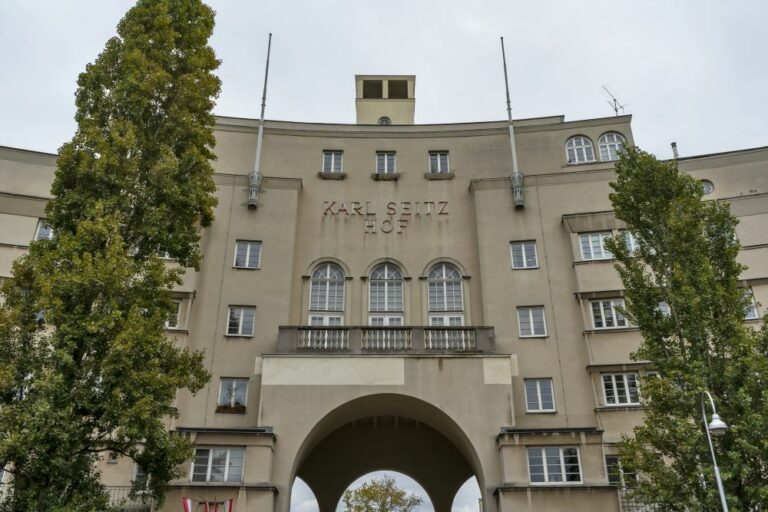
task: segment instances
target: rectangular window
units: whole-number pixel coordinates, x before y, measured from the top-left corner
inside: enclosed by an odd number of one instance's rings
[[[744,291],[745,296],[749,299],[749,304],[746,310],[745,316],[745,320],[752,320],[759,319],[759,315],[756,302],[753,293],[751,289],[749,289]]]
[[[590,302],[591,306],[593,321],[593,325],[595,329],[606,329],[622,328],[630,326],[627,320],[617,309],[624,307],[624,299],[619,298],[617,299],[596,300]]]
[[[611,232],[597,232],[595,233],[585,233],[579,235],[582,259],[585,260],[595,260],[612,259],[613,257],[612,253],[605,248],[605,241],[613,236]]]
[[[533,307],[518,307],[517,310],[520,337],[542,337],[547,335],[545,321],[543,305]]]
[[[369,315],[369,325],[376,327],[401,327],[403,324],[403,319],[402,315]]]
[[[551,412],[555,411],[552,379],[524,379],[526,398],[526,408],[527,412]]]
[[[180,312],[182,300],[180,299],[173,299],[173,304],[171,309],[165,322],[165,329],[178,329],[180,322]]]
[[[520,241],[518,242],[510,242],[512,261],[512,269],[519,269],[538,268],[536,241]]]
[[[449,173],[450,171],[448,157],[448,151],[429,151],[429,169],[431,173]]]
[[[229,306],[228,317],[227,335],[234,336],[252,336],[254,332],[255,310],[257,308],[250,306]]]
[[[637,238],[630,231],[626,230],[622,230],[621,233],[622,236],[629,252],[632,255],[636,254],[639,249]]]
[[[579,457],[579,451],[577,447],[538,447],[527,449],[530,480],[531,484],[562,484],[581,483],[582,481]]]
[[[134,477],[133,481],[136,483],[137,488],[144,490],[146,490],[148,486],[149,481],[149,477],[143,467],[139,464],[135,464]]]
[[[261,241],[236,240],[236,244],[234,262],[233,266],[236,268],[256,269],[260,268],[261,245]]]
[[[396,152],[376,152],[376,170],[377,174],[392,174],[396,173]]]
[[[244,448],[226,448],[222,447],[218,448],[210,447],[212,448],[196,448],[191,468],[192,482],[242,482],[242,476],[244,453]]]
[[[637,373],[620,373],[616,374],[602,374],[605,403],[607,405],[639,405],[640,401],[637,378]]]
[[[671,316],[671,309],[669,305],[666,301],[660,301],[657,306],[657,310],[663,317],[667,317]]]
[[[623,489],[632,488],[637,481],[636,473],[628,471],[621,465],[621,461],[617,455],[606,455],[605,460],[609,484],[617,486]]]
[[[38,222],[34,238],[35,241],[42,240],[50,240],[53,235],[53,230],[47,222],[46,219],[39,219]]]
[[[221,378],[220,387],[217,405],[227,407],[245,407],[247,398],[248,379],[240,378]]]
[[[323,150],[323,166],[322,170],[326,173],[339,173],[343,172],[342,161],[343,156],[343,152],[339,150]]]
[[[429,325],[433,327],[460,327],[464,325],[464,320],[463,315],[430,315],[429,320]]]

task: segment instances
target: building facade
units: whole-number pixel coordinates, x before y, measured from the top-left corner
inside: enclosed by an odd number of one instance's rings
[[[516,197],[509,177],[512,169],[508,122],[414,125],[415,77],[357,76],[357,123],[348,125],[266,121],[260,167],[264,175],[257,208],[248,206],[249,174],[254,166],[258,120],[218,117],[215,171],[218,200],[214,225],[202,233],[203,264],[199,273],[189,269],[174,296],[179,310],[167,323],[168,333],[181,345],[204,351],[212,381],[195,396],[181,391],[176,400],[181,415],[168,428],[195,441],[196,451],[183,478],[173,483],[163,510],[180,511],[182,496],[196,504],[234,500],[236,511],[287,512],[294,478],[301,477],[316,494],[321,512],[332,512],[349,483],[372,470],[389,469],[411,476],[425,488],[437,512],[448,512],[458,489],[468,478],[478,478],[485,512],[622,510],[615,444],[643,418],[637,379],[647,368],[629,356],[640,344],[640,333],[621,316],[622,286],[603,240],[624,230],[611,211],[608,195],[618,148],[634,143],[629,116],[565,122],[561,115],[514,121],[518,163],[525,177]],[[744,287],[753,293],[756,306],[745,321],[757,320],[768,295],[768,147],[678,159],[681,168],[705,182],[706,199],[728,200],[739,222]],[[10,277],[11,262],[28,248],[31,239],[50,235],[43,218],[55,167],[55,155],[0,147],[0,278]],[[105,454],[100,465],[105,484],[119,488],[138,476],[134,462]]]

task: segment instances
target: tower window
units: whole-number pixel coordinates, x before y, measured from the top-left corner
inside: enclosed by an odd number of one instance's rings
[[[390,118],[386,116],[382,116],[382,117],[378,119],[377,124],[381,126],[388,126],[392,124],[392,122]]]
[[[449,162],[448,157],[448,151],[429,151],[429,171],[432,173],[446,173],[450,172]]]
[[[388,80],[388,98],[393,99],[408,99],[408,89],[406,80]]]
[[[609,132],[602,135],[599,140],[600,157],[602,161],[614,161],[619,159],[619,152],[623,149],[625,142],[624,138],[621,134],[614,132]]]
[[[329,173],[340,173],[343,171],[342,164],[343,152],[339,150],[324,150],[323,153],[323,163],[322,172]]]
[[[363,98],[370,99],[383,98],[383,84],[381,80],[363,80]]]
[[[595,160],[593,144],[588,137],[579,135],[572,137],[567,141],[566,145],[567,161],[569,165],[594,162]]]

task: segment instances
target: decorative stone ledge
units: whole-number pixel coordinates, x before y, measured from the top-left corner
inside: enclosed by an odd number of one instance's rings
[[[317,173],[319,178],[327,180],[344,180],[347,176],[347,172],[325,172],[321,171]]]
[[[372,173],[371,178],[375,181],[397,181],[401,177],[401,173]]]
[[[424,177],[428,180],[449,180],[454,179],[456,173],[452,172],[428,172],[424,173]]]

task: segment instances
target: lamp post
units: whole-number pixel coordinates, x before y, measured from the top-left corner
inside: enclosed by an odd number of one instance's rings
[[[729,427],[719,416],[716,411],[715,405],[711,394],[706,390],[701,393],[701,404],[702,416],[708,443],[714,467],[714,471],[723,512],[728,512],[728,508],[719,469],[717,462],[713,445],[711,435],[720,436],[724,434]],[[705,402],[704,398],[705,394],[709,400],[712,410],[712,420],[708,424],[705,409]]]

